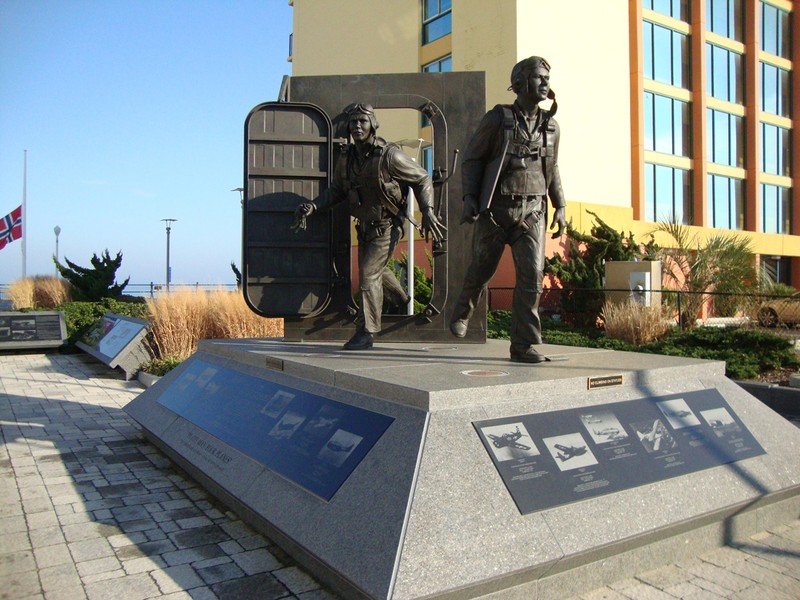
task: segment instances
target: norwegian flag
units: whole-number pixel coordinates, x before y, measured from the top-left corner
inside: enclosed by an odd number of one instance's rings
[[[22,207],[21,205],[0,220],[0,251],[9,243],[22,237]]]

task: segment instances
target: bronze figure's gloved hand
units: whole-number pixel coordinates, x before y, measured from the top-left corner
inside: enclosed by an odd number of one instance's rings
[[[431,207],[428,207],[423,210],[422,223],[422,230],[424,233],[427,241],[429,236],[436,242],[440,242],[445,239],[446,227],[439,221]]]
[[[563,234],[566,228],[567,224],[566,223],[565,210],[564,206],[559,208],[555,209],[551,223],[549,228],[552,229],[557,226],[558,227],[556,232],[552,234],[552,239],[560,238]]]
[[[315,205],[312,203],[302,203],[295,209],[293,220],[290,226],[293,232],[297,232],[301,230],[305,231],[307,227],[307,223],[306,221],[307,217],[311,216],[315,210]]]
[[[464,197],[463,204],[463,208],[461,220],[461,223],[473,223],[477,220],[479,213],[479,208],[478,199],[473,195],[468,195]]]

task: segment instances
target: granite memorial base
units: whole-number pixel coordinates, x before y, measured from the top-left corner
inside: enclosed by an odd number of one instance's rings
[[[800,515],[800,431],[726,378],[720,362],[581,348],[542,346],[543,352],[562,359],[534,366],[508,362],[508,342],[490,341],[486,344],[379,344],[369,352],[346,352],[329,343],[293,343],[267,339],[202,342],[196,354],[129,404],[125,410],[140,423],[151,440],[234,511],[279,544],[322,581],[348,598],[563,598],[745,537]]]

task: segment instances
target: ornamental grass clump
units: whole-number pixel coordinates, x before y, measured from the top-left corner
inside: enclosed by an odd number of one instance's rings
[[[254,338],[279,337],[283,335],[283,319],[270,319],[258,316],[246,304],[241,294],[225,291],[215,291],[208,294],[208,338]]]
[[[608,337],[624,341],[637,346],[655,341],[665,336],[671,329],[671,324],[660,307],[643,305],[632,301],[622,303],[606,302],[603,306],[601,315],[604,321],[605,332]]]
[[[30,309],[34,308],[34,282],[32,278],[24,278],[14,281],[9,285],[7,293],[12,305],[15,310]]]
[[[70,301],[70,284],[65,280],[57,277],[41,276],[34,277],[34,305],[38,308],[47,308],[52,309]]]
[[[37,276],[20,279],[11,283],[8,289],[8,295],[15,310],[32,309],[53,309],[65,303],[70,301],[70,289],[68,281],[52,276]]]
[[[160,295],[147,301],[152,327],[151,332],[156,351],[160,357],[177,357],[181,359],[187,358],[196,351],[198,341],[204,338],[207,330],[208,297],[205,292],[179,291],[168,294]]]
[[[185,290],[180,290],[147,300],[152,326],[151,333],[156,352],[160,358],[185,359],[196,351],[199,340],[221,338],[274,337],[283,335],[283,319],[267,319],[259,316],[249,309],[239,293],[219,290],[209,292]]]

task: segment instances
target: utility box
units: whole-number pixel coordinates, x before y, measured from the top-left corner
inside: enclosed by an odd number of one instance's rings
[[[621,303],[632,301],[645,306],[661,307],[661,261],[612,261],[605,264],[605,278],[606,300],[610,302]]]

